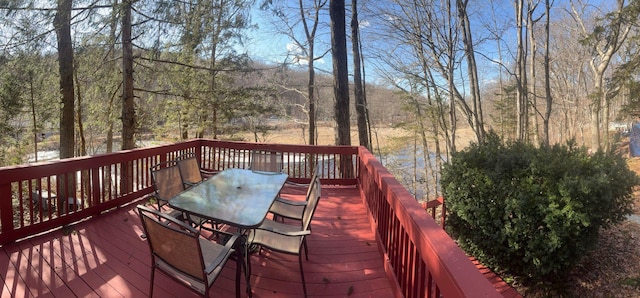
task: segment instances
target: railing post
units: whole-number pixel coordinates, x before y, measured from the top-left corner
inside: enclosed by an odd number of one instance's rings
[[[194,154],[198,163],[200,167],[200,168],[204,168],[204,160],[202,157],[202,144],[201,142],[197,142],[194,146]]]
[[[354,178],[354,171],[352,155],[346,154],[341,154],[340,157],[339,169],[340,173],[340,178],[344,179],[353,178]]]
[[[92,188],[91,195],[90,202],[90,206],[96,206],[100,204],[102,194],[106,191],[105,188],[106,183],[102,182],[101,184],[101,176],[107,180],[104,173],[101,175],[101,167],[96,167],[91,172],[91,182]],[[110,170],[108,179],[110,188]]]
[[[3,235],[8,232],[13,231],[14,227],[13,222],[13,211],[12,202],[13,198],[11,192],[11,183],[5,183],[0,185],[0,223],[2,226],[1,230],[2,230]]]

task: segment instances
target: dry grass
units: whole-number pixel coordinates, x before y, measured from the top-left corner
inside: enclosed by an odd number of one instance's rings
[[[375,153],[381,152],[386,153],[405,147],[414,143],[414,141],[420,142],[414,134],[405,129],[386,126],[380,127],[372,127],[372,142]],[[290,144],[308,144],[308,133],[306,125],[298,124],[291,122],[280,122],[275,125],[275,129],[263,134],[257,135],[257,141],[265,143]],[[318,131],[317,140],[317,145],[333,145],[336,143],[335,138],[335,123],[331,122],[319,122],[317,130]],[[457,146],[462,147],[466,146],[475,138],[471,129],[459,129],[456,136]],[[256,136],[245,132],[240,134],[226,137],[233,139],[238,139],[251,142],[256,141]],[[351,127],[351,143],[354,145],[359,145],[357,127]]]

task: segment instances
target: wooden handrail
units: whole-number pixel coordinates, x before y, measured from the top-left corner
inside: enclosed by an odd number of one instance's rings
[[[446,233],[426,212],[415,199],[382,165],[366,148],[360,147],[358,155],[360,163],[360,173],[358,177],[364,203],[368,207],[372,228],[379,238],[378,245],[385,258],[388,277],[396,282],[396,297],[501,297],[497,291],[469,260],[465,254]]]

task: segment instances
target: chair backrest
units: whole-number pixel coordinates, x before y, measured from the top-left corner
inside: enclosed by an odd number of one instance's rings
[[[316,209],[318,203],[321,196],[321,185],[320,180],[316,174],[314,181],[313,179],[308,192],[307,203],[306,207],[305,207],[302,219],[302,229],[306,230],[309,228],[311,221]]]
[[[283,172],[283,155],[280,151],[260,149],[256,149],[251,151],[250,160],[250,168],[251,170],[271,172]]]
[[[309,183],[309,187],[308,185],[306,196],[305,198],[308,202],[312,196],[311,197],[311,193],[317,189],[316,182],[316,180],[319,180],[318,173],[317,169],[313,174]],[[306,209],[308,205],[309,204],[305,205],[305,209]]]
[[[155,165],[151,169],[152,179],[156,194],[157,199],[164,201],[167,201],[185,189],[182,180],[178,166],[175,165],[175,162],[171,161],[169,162],[165,162]]]
[[[200,244],[198,231],[186,224],[168,215],[147,207],[138,205],[138,210],[151,252],[154,258],[160,259],[164,264],[158,268],[164,269],[164,266],[168,266],[181,272],[203,283],[206,281],[204,261]]]
[[[181,177],[183,183],[187,185],[192,185],[201,182],[203,178],[200,166],[198,160],[194,154],[186,154],[177,158],[176,162],[178,166]]]

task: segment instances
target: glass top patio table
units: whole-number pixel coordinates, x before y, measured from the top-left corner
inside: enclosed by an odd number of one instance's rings
[[[262,224],[271,206],[287,180],[288,175],[281,173],[254,171],[242,169],[227,169],[206,180],[180,193],[173,198],[169,200],[169,205],[176,209],[219,222],[226,223],[241,229],[248,229],[257,227]]]

